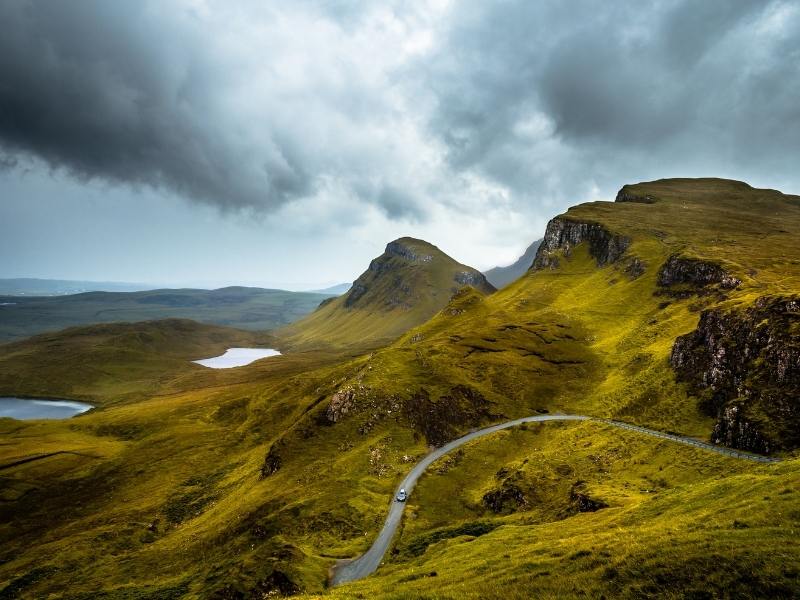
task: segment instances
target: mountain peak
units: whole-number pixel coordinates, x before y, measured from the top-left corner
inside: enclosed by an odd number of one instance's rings
[[[442,253],[437,247],[423,240],[409,237],[402,237],[387,244],[384,254],[388,254],[401,257],[413,262],[428,262],[432,260],[435,253]]]
[[[468,286],[485,295],[496,291],[481,272],[458,262],[435,246],[425,241],[409,237],[402,237],[387,244],[385,252],[371,261],[366,271],[359,276],[346,294],[320,306],[316,312],[291,327],[290,337],[319,339],[345,343],[361,342],[371,338],[377,339],[395,337],[429,319],[445,306],[453,295],[464,286]]]

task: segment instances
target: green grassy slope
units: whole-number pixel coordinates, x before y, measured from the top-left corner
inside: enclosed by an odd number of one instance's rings
[[[165,383],[182,375],[203,377],[210,369],[190,363],[194,360],[219,355],[231,347],[273,347],[274,340],[267,335],[182,320],[173,319],[138,323],[116,323],[73,328],[51,334],[43,334],[24,340],[0,345],[0,394],[7,395],[39,396],[78,399],[103,404],[146,398],[158,390],[163,390]]]
[[[568,212],[567,219],[600,225],[607,233],[628,238],[625,253],[600,266],[591,240],[551,250],[559,267],[533,271],[493,295],[462,289],[429,320],[408,330],[391,344],[364,353],[300,352],[214,376],[199,371],[164,378],[149,398],[105,408],[64,422],[3,422],[0,471],[6,491],[0,506],[0,588],[20,596],[243,598],[302,591],[309,597],[364,598],[691,597],[795,597],[799,595],[800,458],[785,449],[781,465],[751,464],[592,423],[542,424],[476,441],[433,467],[414,491],[397,545],[374,577],[328,591],[324,583],[334,561],[364,552],[380,528],[393,487],[428,448],[478,426],[544,410],[606,416],[708,440],[715,421],[677,378],[668,361],[675,339],[695,329],[703,308],[747,306],[762,294],[798,292],[799,254],[784,231],[800,231],[798,199],[719,180],[674,180],[625,188],[640,201],[583,205]],[[724,264],[741,286],[659,285],[660,268],[677,252]],[[45,450],[76,451],[2,469],[2,465]],[[351,341],[361,328],[340,333]]]
[[[780,466],[755,466],[625,432],[618,433],[588,423],[563,426],[548,424],[503,433],[471,445],[453,459],[439,461],[414,492],[394,554],[373,577],[335,589],[324,597],[415,599],[451,598],[706,597],[793,597],[798,593],[797,572],[800,550],[796,536],[800,523],[800,463],[796,460]],[[488,508],[486,497],[505,497],[500,513]],[[580,497],[608,505],[595,510]]]
[[[27,337],[35,334],[62,329],[66,327],[108,322],[121,322],[176,318],[190,319],[206,323],[256,331],[276,328],[287,324],[311,312],[329,295],[313,293],[240,287],[230,287],[214,290],[184,289],[169,289],[134,292],[91,292],[66,296],[38,297],[0,296],[0,309],[0,342]]]
[[[447,304],[452,295],[464,286],[470,286],[484,294],[490,293],[495,290],[478,271],[455,261],[436,247],[424,241],[406,237],[388,243],[385,253],[372,261],[368,269],[353,284],[347,293],[323,304],[315,312],[281,331],[279,335],[292,345],[300,347],[327,344],[334,346],[356,346],[368,344],[375,346],[395,338],[412,327],[426,321]]]

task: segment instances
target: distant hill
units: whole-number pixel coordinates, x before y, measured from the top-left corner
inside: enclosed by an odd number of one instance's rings
[[[333,295],[341,295],[345,293],[349,290],[353,283],[341,283],[327,288],[316,290],[311,290],[312,292],[317,293]]]
[[[542,240],[535,241],[525,250],[524,254],[511,265],[503,267],[496,267],[484,272],[486,279],[494,286],[499,289],[504,287],[522,276],[532,266],[534,258]]]
[[[163,387],[168,379],[181,375],[214,373],[195,364],[191,360],[218,355],[231,347],[270,347],[273,340],[269,335],[204,324],[184,319],[166,319],[140,323],[112,323],[69,328],[59,332],[43,334],[22,340],[0,345],[0,394],[72,398],[86,400],[98,405],[140,399]]]
[[[138,283],[116,282],[105,282],[31,278],[9,278],[0,280],[0,295],[49,296],[75,294],[92,291],[127,292],[153,289],[152,285]]]
[[[486,295],[496,290],[480,272],[473,268],[459,263],[432,244],[415,238],[404,237],[389,243],[384,253],[371,262],[368,269],[356,280],[346,294],[325,302],[312,314],[280,332],[290,343],[301,344],[306,342],[348,345],[397,337],[405,331],[428,320],[446,305],[454,294],[466,285]]]
[[[271,329],[285,325],[313,311],[320,303],[332,295],[307,292],[293,292],[269,289],[241,287],[228,287],[215,290],[187,289],[166,289],[135,292],[92,292],[63,296],[36,297],[20,296],[0,296],[0,342],[23,338],[40,333],[59,330],[67,327],[99,323],[140,321],[171,318],[191,319],[204,323],[227,326],[256,331]]]

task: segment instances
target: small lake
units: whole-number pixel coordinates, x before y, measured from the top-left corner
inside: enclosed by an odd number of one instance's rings
[[[272,349],[244,348],[230,348],[222,355],[206,359],[191,361],[197,364],[210,368],[221,369],[245,366],[259,359],[281,355],[279,351]]]
[[[8,417],[21,420],[38,419],[66,419],[85,412],[92,408],[92,405],[80,402],[63,400],[30,399],[11,397],[0,397],[0,417]]]

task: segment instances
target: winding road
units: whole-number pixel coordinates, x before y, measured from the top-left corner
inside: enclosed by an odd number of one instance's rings
[[[431,464],[449,452],[470,441],[489,434],[526,423],[554,421],[592,421],[645,434],[650,436],[696,447],[730,457],[764,463],[777,463],[778,459],[751,454],[699,441],[695,439],[657,431],[617,421],[578,415],[537,415],[516,419],[474,431],[454,440],[443,446],[434,450],[417,463],[396,489],[392,497],[389,513],[381,531],[367,552],[355,559],[338,563],[332,570],[331,581],[333,586],[363,578],[371,574],[377,569],[390,545],[400,523],[406,503],[394,500],[397,493],[402,487],[410,495],[418,479]]]

